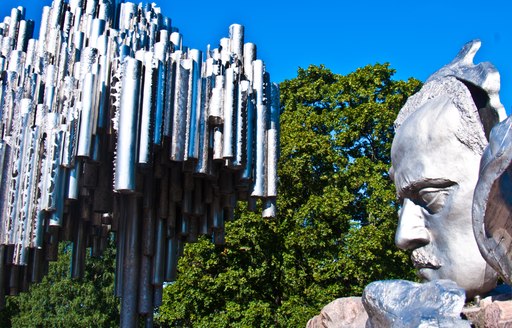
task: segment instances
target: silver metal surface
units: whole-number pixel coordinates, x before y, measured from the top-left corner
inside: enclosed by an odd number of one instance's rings
[[[235,74],[234,69],[230,67],[226,69],[225,74],[224,92],[223,103],[223,136],[222,157],[225,159],[229,159],[233,158],[234,154],[233,144],[234,132],[234,118],[236,99],[235,78]]]
[[[140,127],[138,163],[142,165],[147,165],[151,164],[153,139],[152,136],[153,132],[154,118],[156,106],[156,101],[155,97],[157,84],[156,83],[158,64],[152,52],[143,52],[144,67],[143,90],[142,90]]]
[[[256,123],[255,130],[255,168],[253,189],[251,195],[255,197],[265,197],[265,181],[266,147],[267,142],[266,138],[267,120],[267,100],[264,95],[265,87],[264,75],[265,71],[263,62],[260,60],[255,60],[253,63],[253,87],[255,91],[255,119]]]
[[[170,154],[171,160],[180,162],[184,160],[185,156],[186,133],[187,121],[187,105],[189,102],[189,84],[192,62],[190,59],[178,59],[176,63],[176,77],[174,99],[172,134],[171,143],[171,149]]]
[[[480,42],[469,42],[452,62],[433,74],[416,94],[410,97],[400,111],[395,122],[395,134],[391,150],[391,175],[402,203],[394,243],[400,248],[411,251],[411,258],[419,276],[422,280],[450,279],[466,290],[467,300],[492,290],[496,284],[496,274],[481,255],[472,225],[472,206],[479,174],[481,156],[488,143],[487,139],[488,131],[499,118],[500,106],[491,105],[490,97],[496,89],[496,80],[488,85],[492,88],[488,90],[477,82],[488,73],[492,76],[495,69],[488,63],[473,65],[473,58]]]
[[[101,0],[55,0],[50,7],[44,7],[37,39],[32,39],[34,23],[26,18],[24,8],[16,8],[0,25],[0,120],[3,133],[0,137],[0,304],[6,295],[26,290],[31,282],[40,281],[49,260],[56,260],[60,239],[73,241],[71,272],[76,279],[84,273],[86,248],[90,246],[93,256],[99,256],[105,247],[109,232],[115,232],[117,252],[115,294],[121,298],[121,326],[136,327],[138,315],[151,325],[154,306],[161,304],[163,283],[176,279],[178,259],[183,252],[184,242],[197,242],[199,235],[208,234],[217,245],[225,242],[224,221],[234,219],[238,198],[253,204],[260,197],[266,205],[262,216],[275,216],[275,166],[278,143],[277,103],[270,103],[269,80],[262,61],[256,58],[256,45],[244,42],[244,27],[235,23],[229,27],[229,37],[222,38],[218,47],[201,51],[184,46],[182,36],[155,4],[120,3]],[[267,155],[271,163],[264,163]]]
[[[135,183],[136,167],[135,165],[137,152],[138,119],[141,70],[141,62],[131,57],[126,57],[123,66],[123,72],[121,102],[119,112],[119,126],[116,150],[114,181],[114,189],[119,192],[134,192],[136,187]]]
[[[95,122],[96,115],[95,110],[96,110],[95,97],[95,85],[96,79],[94,75],[90,73],[86,73],[82,83],[81,105],[79,114],[80,116],[78,143],[77,151],[76,155],[80,157],[91,157],[92,151],[92,144],[93,140],[92,134],[94,129],[93,126]]]

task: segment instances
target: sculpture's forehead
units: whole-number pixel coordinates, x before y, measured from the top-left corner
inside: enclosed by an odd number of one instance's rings
[[[442,94],[425,102],[413,113],[407,118],[396,132],[394,143],[403,144],[401,143],[409,144],[413,142],[422,140],[432,142],[445,142],[447,138],[455,134],[460,125],[460,115],[458,110],[453,102],[449,94]]]
[[[391,154],[395,184],[399,190],[410,185],[425,180],[442,178],[455,179],[459,174],[459,165],[455,164],[461,157],[465,158],[470,150],[457,139],[456,133],[460,126],[460,117],[457,109],[448,95],[442,95],[428,101],[420,108],[409,116],[398,129],[393,141]]]

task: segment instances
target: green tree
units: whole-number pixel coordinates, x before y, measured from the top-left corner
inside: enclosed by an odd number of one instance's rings
[[[321,65],[299,70],[296,78],[281,83],[281,157],[279,165],[280,182],[278,204],[279,211],[276,219],[264,219],[242,208],[237,211],[236,220],[226,223],[226,245],[216,247],[206,238],[195,244],[187,245],[179,264],[178,280],[165,289],[164,304],[160,309],[157,318],[159,324],[173,326],[215,327],[228,326],[233,327],[302,326],[326,304],[337,297],[360,295],[365,286],[371,281],[396,278],[414,279],[408,257],[394,246],[394,234],[397,218],[397,206],[394,188],[388,176],[394,119],[407,98],[421,87],[419,80],[397,81],[391,79],[395,71],[386,64],[378,64],[358,69],[345,76],[335,74]]]
[[[48,274],[44,277],[41,283],[33,284],[27,292],[15,297],[9,297],[6,310],[10,311],[10,322],[13,327],[115,327],[119,325],[119,301],[114,295],[115,244],[112,240],[101,258],[93,258],[88,255],[86,264],[84,277],[79,280],[70,279],[70,272],[71,243],[61,243],[58,261],[50,263]]]

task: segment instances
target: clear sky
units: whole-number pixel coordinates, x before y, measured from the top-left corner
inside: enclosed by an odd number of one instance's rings
[[[310,64],[323,64],[336,73],[345,74],[368,64],[389,62],[397,72],[394,78],[401,79],[415,77],[423,81],[436,70],[452,60],[464,43],[476,38],[483,42],[475,61],[490,61],[499,69],[502,78],[501,100],[510,115],[512,107],[512,0],[431,0],[427,1],[395,0],[350,0],[281,1],[277,0],[241,1],[207,1],[201,0],[189,1],[155,0],[164,15],[171,18],[174,26],[178,27],[183,35],[184,44],[190,47],[205,50],[207,43],[217,47],[220,38],[228,35],[229,24],[238,23],[245,26],[245,41],[256,43],[258,47],[258,57],[264,60],[273,81],[278,82],[295,77],[298,67],[306,68]],[[39,21],[42,6],[51,4],[51,0],[1,0],[0,17],[10,14],[10,8],[21,5],[27,8],[27,18]]]

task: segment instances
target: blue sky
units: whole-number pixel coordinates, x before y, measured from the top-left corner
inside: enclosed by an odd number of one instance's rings
[[[420,2],[399,0],[373,0],[347,1],[343,0],[289,1],[270,0],[250,1],[159,1],[154,0],[162,9],[162,13],[172,19],[173,25],[179,28],[183,35],[184,45],[204,50],[207,44],[217,46],[220,38],[227,36],[229,24],[238,23],[245,26],[245,39],[258,45],[258,57],[264,60],[273,81],[278,82],[295,77],[298,67],[306,68],[310,64],[323,64],[336,73],[345,74],[368,64],[389,62],[397,72],[394,78],[401,79],[415,77],[423,81],[432,73],[452,59],[465,42],[478,37],[483,43],[475,61],[491,61],[500,71],[502,82],[501,100],[510,115],[512,107],[512,5],[511,0],[433,0]],[[11,7],[21,5],[27,8],[27,18],[39,20],[42,6],[51,4],[51,0],[1,0],[0,17],[8,15]]]

